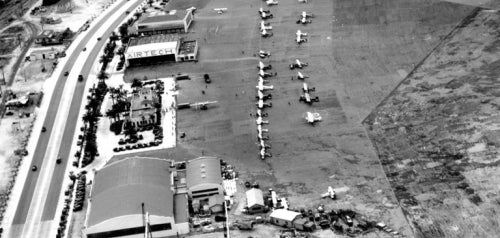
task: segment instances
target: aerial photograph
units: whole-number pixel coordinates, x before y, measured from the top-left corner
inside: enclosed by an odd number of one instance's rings
[[[0,0],[0,238],[349,238],[500,238],[500,97],[500,35],[500,0]]]

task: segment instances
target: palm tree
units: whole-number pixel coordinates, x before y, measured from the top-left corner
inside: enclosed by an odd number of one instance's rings
[[[100,71],[97,76],[97,79],[98,77],[99,81],[103,81],[109,78],[109,74],[108,74],[104,71]]]

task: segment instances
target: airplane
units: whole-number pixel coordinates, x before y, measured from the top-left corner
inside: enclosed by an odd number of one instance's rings
[[[260,68],[258,75],[263,78],[272,77],[273,75],[273,74],[265,72],[261,69]]]
[[[258,12],[261,13],[270,13],[270,10],[264,10],[261,6],[261,9],[260,7]]]
[[[317,122],[321,121],[322,119],[321,115],[319,113],[315,113],[307,112],[305,118],[306,122],[312,125],[314,125],[316,121]]]
[[[205,102],[199,102],[191,104],[190,103],[190,107],[197,109],[206,110],[208,109],[208,105],[212,104],[216,104],[218,102],[216,101],[207,101]]]
[[[297,72],[297,78],[301,80],[306,80],[304,79],[309,78],[309,76],[304,76],[301,72]]]
[[[267,31],[266,29],[262,29],[261,32],[260,31],[262,37],[269,37],[273,35],[273,33]]]
[[[197,9],[197,8],[193,6],[185,10],[188,12],[191,11],[193,14]]]
[[[270,65],[266,65],[260,61],[259,60],[259,65],[256,67],[259,68],[261,70],[265,70],[272,69],[272,65],[268,64]]]
[[[265,58],[270,56],[271,55],[270,51],[266,51],[260,50],[259,53],[259,57],[261,58]]]
[[[259,100],[256,104],[258,108],[258,109],[262,109],[266,107],[272,107],[272,103],[268,102],[270,103],[264,103],[264,101],[263,100]]]
[[[257,96],[255,97],[259,100],[263,100],[265,101],[271,99],[272,99],[272,94],[264,94],[263,92],[259,91],[257,91]]]
[[[303,36],[307,36],[307,33],[302,33],[299,29],[296,34],[296,40],[295,40],[297,44],[299,44],[307,42],[307,38],[303,38]]]
[[[226,10],[227,12],[227,8],[214,8],[214,11],[217,11],[218,14],[221,14],[225,12]]]
[[[304,103],[312,104],[314,102],[319,102],[319,97],[317,96],[313,98],[312,99],[309,93],[310,92],[305,92],[303,96],[302,94],[299,99],[299,101],[306,102]]]
[[[299,3],[307,3],[310,1],[308,0],[298,0]]]
[[[278,1],[272,0],[267,0],[266,3],[268,6],[274,5],[278,5]]]
[[[257,109],[256,116],[259,117],[267,117],[268,115],[268,113],[263,112],[259,109]]]
[[[259,81],[258,85],[256,87],[259,91],[272,90],[273,90],[273,85],[268,85],[270,86],[264,85],[264,82],[263,81]]]
[[[264,12],[262,12],[260,13],[261,19],[265,20],[263,19],[271,19],[273,18],[273,14]]]
[[[264,140],[260,140],[259,145],[260,149],[269,149],[272,147],[269,145],[264,143]]]
[[[303,67],[308,66],[308,63],[304,63],[297,59],[296,58],[295,62],[289,65],[290,69],[298,68],[302,69]]]
[[[303,24],[312,23],[312,20],[308,18],[312,18],[314,16],[308,14],[304,11],[303,11],[300,16],[300,18],[295,22],[298,24]]]
[[[267,129],[263,129],[261,125],[257,125],[258,139],[259,140],[268,140],[271,138],[267,135],[263,135],[265,131],[266,134],[267,133],[270,131]]]
[[[311,88],[308,87],[307,83],[303,83],[303,92],[313,92],[315,91],[315,87]]]
[[[272,25],[271,27],[270,23],[266,23],[263,21],[261,21],[260,25],[260,29],[263,30],[272,30]]]
[[[262,119],[262,117],[258,117],[256,120],[257,125],[269,124],[269,121],[265,120]]]
[[[328,192],[325,193],[321,195],[322,198],[326,198],[328,197],[332,199],[333,200],[337,199],[336,198],[336,194],[332,187],[330,185],[328,188]]]
[[[260,150],[260,157],[263,161],[264,160],[267,158],[273,157],[272,156],[272,154],[267,152],[266,152],[265,148],[264,148]]]

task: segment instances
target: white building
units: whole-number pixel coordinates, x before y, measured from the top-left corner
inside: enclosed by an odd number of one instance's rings
[[[33,61],[38,60],[51,59],[55,59],[57,54],[57,52],[54,48],[50,47],[47,47],[43,48],[34,48],[29,54],[29,59]]]
[[[179,234],[185,234],[189,232],[187,198],[185,194],[174,195],[170,169],[171,162],[163,159],[134,157],[119,160],[106,165],[100,170],[96,172],[89,201],[89,212],[86,219],[83,236],[87,238],[114,237],[131,237],[144,238],[146,214],[148,214],[149,226],[153,237],[175,236]]]
[[[301,213],[296,212],[283,209],[275,209],[270,215],[270,222],[273,224],[284,227],[293,228],[294,226],[294,220],[301,217]]]
[[[221,211],[221,206],[224,202],[224,191],[222,181],[220,159],[213,157],[201,157],[196,159],[188,161],[186,165],[186,183],[188,191],[188,194],[192,201],[194,211],[196,212],[204,207],[212,210],[213,211]]]
[[[141,19],[136,25],[136,29],[138,34],[147,35],[162,34],[177,33],[184,33],[188,32],[188,30],[194,18],[191,10],[187,11],[177,11],[173,14],[158,15],[152,16],[148,16]]]
[[[246,190],[247,208],[247,212],[250,214],[265,212],[266,208],[266,204],[265,206],[264,201],[262,190],[254,188],[251,189],[247,191]]]

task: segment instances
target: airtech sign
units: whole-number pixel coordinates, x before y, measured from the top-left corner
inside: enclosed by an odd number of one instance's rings
[[[152,49],[150,50],[145,50],[128,52],[126,53],[128,59],[141,58],[159,56],[175,54],[174,50],[172,49]]]

